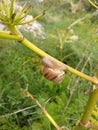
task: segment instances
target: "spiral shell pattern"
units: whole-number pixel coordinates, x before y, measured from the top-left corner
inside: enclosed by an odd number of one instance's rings
[[[63,81],[65,76],[65,72],[60,68],[62,68],[60,64],[59,66],[58,62],[57,64],[56,61],[54,61],[46,57],[42,59],[42,64],[44,65],[43,72],[44,76],[49,80],[59,84]]]

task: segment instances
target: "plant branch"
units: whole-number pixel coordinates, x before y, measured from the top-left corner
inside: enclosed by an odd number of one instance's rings
[[[47,117],[53,125],[54,125],[57,130],[61,130],[63,129],[59,126],[58,125],[54,120],[49,114],[44,107],[41,106],[41,105],[36,98],[32,95],[26,90],[25,89],[25,94],[33,101],[37,104],[37,105]]]
[[[21,17],[20,17],[15,20],[14,19],[14,24],[17,25],[21,23],[20,21],[23,21],[26,17],[31,11],[31,7],[30,7],[25,11],[26,12],[22,14]]]
[[[11,18],[13,13],[14,5],[15,0],[13,0],[11,1],[10,10],[10,18]]]
[[[87,75],[71,67],[67,65],[64,64],[64,63],[61,62],[51,56],[40,49],[38,48],[33,44],[25,38],[24,39],[24,40],[20,42],[23,44],[28,47],[28,48],[32,50],[39,55],[43,57],[47,57],[51,58],[57,62],[63,65],[64,66],[65,65],[65,67],[66,67],[68,71],[72,73],[77,75],[78,76],[83,78],[89,81],[90,81],[95,84],[98,84],[98,80],[95,78]]]
[[[1,7],[1,11],[4,9],[6,15],[8,16],[8,6],[5,2],[5,0],[2,0],[2,3],[0,9]]]
[[[28,24],[35,21],[45,15],[45,11],[44,10],[41,14],[28,21],[24,22],[21,22],[17,25],[21,24],[20,25]]]
[[[8,32],[2,31],[0,31],[0,38],[8,39],[13,40],[21,41],[22,39],[22,37],[16,35],[12,35]]]
[[[65,69],[66,67],[68,71],[76,75],[89,81],[95,84],[98,84],[98,79],[94,77],[89,76],[71,67],[59,61],[55,58],[51,56],[37,47],[35,45],[25,38],[24,37],[22,41],[21,39],[21,43],[33,51],[37,54],[41,56],[42,57],[48,57],[52,59],[63,66],[65,66]],[[12,26],[14,27],[10,26],[9,28],[11,29],[12,33],[14,33],[18,35],[19,37],[19,35],[22,36],[21,32],[17,29],[19,28]]]
[[[88,102],[83,115],[81,120],[79,124],[77,125],[79,126],[75,126],[77,127],[73,130],[84,130],[88,128],[90,124],[89,125],[89,120],[91,116],[92,112],[93,111],[98,100],[98,88],[96,89],[90,94]]]
[[[22,112],[36,107],[38,105],[34,105],[29,107],[28,107],[18,110],[14,112],[3,115],[0,116],[0,120],[2,118],[4,118],[17,114]],[[36,114],[35,111],[34,114]]]
[[[26,9],[27,1],[23,6],[21,10],[17,13],[14,19],[15,20],[20,19],[18,18],[22,18],[20,17],[23,16],[23,15],[27,8]]]
[[[87,1],[91,4],[91,5],[97,9],[98,9],[98,6],[95,4],[90,0]]]

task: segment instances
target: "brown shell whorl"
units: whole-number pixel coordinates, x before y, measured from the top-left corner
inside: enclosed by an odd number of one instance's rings
[[[52,61],[54,60],[47,58],[49,57],[44,57],[42,60],[42,64],[44,65],[43,72],[44,76],[49,80],[57,83],[61,83],[63,80],[65,76],[65,72],[60,68],[62,68],[61,65],[63,64],[59,64],[55,61]]]

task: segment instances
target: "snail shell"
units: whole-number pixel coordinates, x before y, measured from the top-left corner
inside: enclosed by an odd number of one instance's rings
[[[46,59],[45,57],[42,61],[43,66],[44,64],[43,73],[44,75],[47,79],[56,83],[59,83],[60,84],[63,80],[65,76],[65,72],[62,70],[61,69],[61,65],[57,64],[58,63],[54,61],[46,57]]]
[[[63,63],[59,63],[54,59],[46,57],[43,57],[42,62],[42,64],[46,67],[56,69],[63,70],[67,70],[67,68]]]
[[[59,69],[54,69],[46,67],[44,67],[43,72],[44,76],[49,80],[57,83],[61,83],[63,80],[65,76],[65,75],[64,71],[58,70]]]

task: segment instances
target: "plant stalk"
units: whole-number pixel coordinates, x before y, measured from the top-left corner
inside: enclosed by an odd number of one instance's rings
[[[20,25],[28,24],[35,21],[45,15],[45,11],[44,11],[39,15],[37,16],[32,19],[25,22],[21,22],[17,25],[21,24]]]
[[[37,54],[41,56],[42,57],[47,57],[51,58],[57,62],[58,63],[63,65],[64,67],[65,65],[65,69],[66,67],[68,71],[76,75],[89,81],[95,84],[98,84],[98,79],[87,75],[69,66],[59,61],[55,58],[51,56],[37,47],[35,45],[25,38],[24,37],[22,41],[21,39],[21,43],[33,51]],[[17,35],[22,37],[22,35],[20,31],[18,30],[19,29],[14,26],[9,26],[9,27],[12,32],[12,33],[17,34]]]
[[[36,98],[32,97],[34,96],[32,95],[26,90],[25,91],[26,95],[33,101],[37,104],[37,105],[47,117],[50,121],[55,127],[57,130],[61,130],[62,129],[54,120],[46,110],[45,108],[41,106],[41,105]]]
[[[21,37],[16,35],[12,35],[8,33],[10,32],[0,31],[0,38],[8,39],[12,40],[16,40],[21,41]]]
[[[90,0],[87,1],[91,4],[91,5],[97,9],[98,9],[98,6],[95,4]]]
[[[87,105],[85,109],[84,113],[80,122],[78,125],[79,126],[75,126],[77,127],[73,130],[84,130],[88,128],[85,127],[89,121],[93,110],[94,110],[95,106],[98,101],[98,88],[94,90],[90,95],[88,100]],[[81,124],[82,124],[82,125],[81,126]]]
[[[80,77],[92,82],[92,83],[97,84],[98,84],[98,80],[95,78],[87,75],[75,69],[74,69],[71,67],[67,65],[66,65],[63,63],[54,58],[40,49],[38,48],[33,44],[25,38],[24,39],[24,40],[20,42],[27,47],[32,50],[39,55],[43,57],[47,57],[51,58],[56,61],[60,63],[61,64],[65,65],[65,66],[69,72],[70,72]]]

